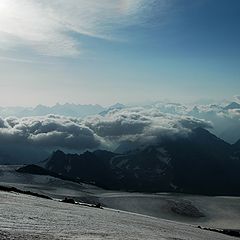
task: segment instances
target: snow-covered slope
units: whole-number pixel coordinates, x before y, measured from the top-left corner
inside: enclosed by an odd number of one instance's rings
[[[130,193],[105,193],[100,196],[100,202],[108,207],[142,214],[165,219],[181,222],[204,226],[206,227],[240,229],[240,197],[213,197],[193,195],[175,194],[152,194]]]
[[[176,194],[152,194],[134,193],[114,191],[109,191],[90,185],[84,184],[80,184],[55,178],[48,176],[43,176],[19,173],[14,170],[20,166],[0,166],[0,185],[12,186],[23,190],[27,190],[52,197],[56,199],[62,199],[65,197],[73,198],[77,201],[81,201],[91,203],[96,203],[100,202],[105,207],[146,215],[159,218],[203,226],[217,228],[229,228],[240,229],[240,197],[212,197],[192,195]]]
[[[0,236],[2,240],[20,239],[24,240],[39,239],[49,240],[62,239],[70,239],[74,240],[87,239],[123,239],[127,240],[134,239],[146,239],[150,240],[163,239],[175,239],[210,240],[214,239],[219,240],[235,239],[225,235],[204,230],[188,225],[159,219],[151,217],[106,209],[98,209],[63,203],[51,200],[47,200],[21,194],[0,192]]]
[[[17,166],[11,165],[10,166],[4,165],[0,165],[0,185],[7,186],[12,186],[18,188],[22,190],[27,190],[49,196],[53,198],[60,199],[64,198],[65,196],[72,197],[76,198],[78,201],[82,199],[89,202],[94,201],[95,197],[95,193],[103,190],[92,185],[73,183],[75,182],[66,181],[56,178],[49,176],[39,175],[25,174],[14,171],[21,166]]]

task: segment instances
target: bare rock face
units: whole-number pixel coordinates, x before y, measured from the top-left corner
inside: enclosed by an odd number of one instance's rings
[[[176,201],[170,200],[168,200],[168,208],[174,213],[183,216],[193,218],[200,218],[205,216],[200,210],[189,201],[185,200]]]
[[[75,200],[74,199],[65,197],[62,201],[62,202],[66,203],[75,204]]]

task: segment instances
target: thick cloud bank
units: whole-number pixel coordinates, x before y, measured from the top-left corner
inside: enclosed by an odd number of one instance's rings
[[[109,111],[102,116],[98,115],[81,119],[79,118],[71,118],[54,115],[48,115],[44,117],[37,117],[15,118],[11,117],[4,119],[0,118],[0,152],[4,151],[6,156],[14,159],[21,155],[22,160],[28,159],[30,162],[34,155],[34,160],[39,160],[41,155],[40,152],[49,151],[59,148],[71,151],[83,151],[89,149],[91,150],[100,148],[103,149],[114,150],[120,143],[128,141],[134,142],[137,144],[149,144],[161,141],[164,138],[175,138],[181,136],[187,136],[193,128],[200,127],[208,128],[212,125],[206,121],[188,116],[180,116],[160,112],[157,108],[126,108],[124,109],[114,109]]]
[[[134,141],[141,143],[153,143],[157,141],[161,141],[162,138],[170,137],[173,138],[180,136],[187,136],[192,129],[197,127],[210,128],[211,126],[210,122],[188,116],[179,116],[160,112],[158,109],[154,108],[146,109],[148,108],[125,108],[127,109],[116,110],[112,110],[103,116],[97,116],[88,118],[84,120],[84,124],[94,131],[98,136],[102,138],[106,141],[114,143],[120,143],[127,140]]]
[[[76,119],[72,119],[64,117],[52,115],[48,115],[44,117],[40,117],[16,118],[12,118],[0,119],[0,144],[6,144],[17,143],[41,146],[48,148],[55,147],[63,147],[71,149],[77,149],[96,148],[100,145],[100,141],[98,137],[94,133],[92,130],[82,124]]]
[[[189,106],[185,105],[170,103],[162,103],[158,102],[144,107],[129,107],[111,108],[97,115],[82,118],[61,116],[52,114],[44,116],[22,117],[14,117],[0,118],[0,163],[16,162],[37,162],[47,157],[52,150],[61,149],[65,151],[78,152],[89,150],[102,149],[124,151],[143,145],[152,144],[160,142],[166,138],[170,138],[187,137],[191,130],[198,127],[209,128],[210,131],[219,137],[230,143],[234,143],[240,139],[240,105],[235,102],[221,105],[217,104]]]

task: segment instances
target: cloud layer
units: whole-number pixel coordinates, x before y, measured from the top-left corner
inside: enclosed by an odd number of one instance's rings
[[[161,139],[168,137],[173,137],[186,136],[190,133],[192,129],[199,127],[208,128],[212,128],[211,123],[204,120],[182,115],[183,116],[174,115],[161,112],[156,108],[149,108],[140,107],[136,108],[127,108],[119,110],[113,110],[109,111],[106,115],[100,116],[90,117],[84,120],[84,124],[94,131],[97,135],[105,139],[105,141],[115,142],[119,143],[123,141],[132,141],[141,143],[152,143],[161,141]]]
[[[187,137],[191,130],[198,127],[207,128],[217,136],[232,144],[240,139],[240,112],[239,108],[233,109],[226,109],[225,105],[222,106],[217,104],[207,105],[187,106],[171,103],[158,103],[141,107],[127,107],[120,109],[116,109],[112,108],[99,115],[94,115],[82,118],[54,115],[27,117],[20,118],[14,117],[0,118],[0,161],[2,152],[7,159],[14,153],[14,159],[18,158],[21,154],[21,159],[28,159],[33,157],[39,160],[43,160],[42,153],[45,152],[48,154],[51,150],[62,149],[66,151],[77,152],[99,149],[115,150],[120,146],[132,148],[142,145],[153,144],[158,143],[167,138]]]
[[[89,148],[90,149],[97,148],[100,144],[99,138],[95,135],[93,131],[76,120],[59,116],[49,115],[45,117],[41,117],[15,118],[6,118],[5,120],[1,119],[0,122],[0,144],[9,144],[16,143],[34,145],[51,149],[51,148],[58,147],[81,150]]]
[[[127,141],[133,142],[137,145],[144,144],[152,144],[160,141],[165,138],[174,138],[187,136],[193,128],[200,127],[208,128],[212,126],[209,122],[199,119],[187,116],[180,116],[162,113],[158,109],[154,108],[146,109],[148,108],[131,108],[111,110],[103,116],[98,115],[82,119],[76,118],[71,118],[53,115],[48,115],[44,117],[37,117],[15,118],[11,117],[4,119],[0,119],[0,144],[2,148],[10,149],[10,154],[17,149],[21,149],[27,152],[29,148],[34,149],[47,151],[51,151],[59,148],[70,151],[77,151],[92,150],[100,148],[103,149],[114,150],[120,144]]]

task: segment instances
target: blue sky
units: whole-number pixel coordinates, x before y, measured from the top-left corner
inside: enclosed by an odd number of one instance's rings
[[[240,2],[236,0],[202,0],[198,1],[186,0],[104,0],[100,1],[94,0],[40,0],[1,0],[0,5],[0,101],[1,105],[29,105],[44,104],[51,105],[57,102],[96,103],[107,105],[117,102],[133,103],[166,99],[183,102],[194,101],[201,99],[211,99],[216,100],[229,98],[239,94],[240,84]]]

